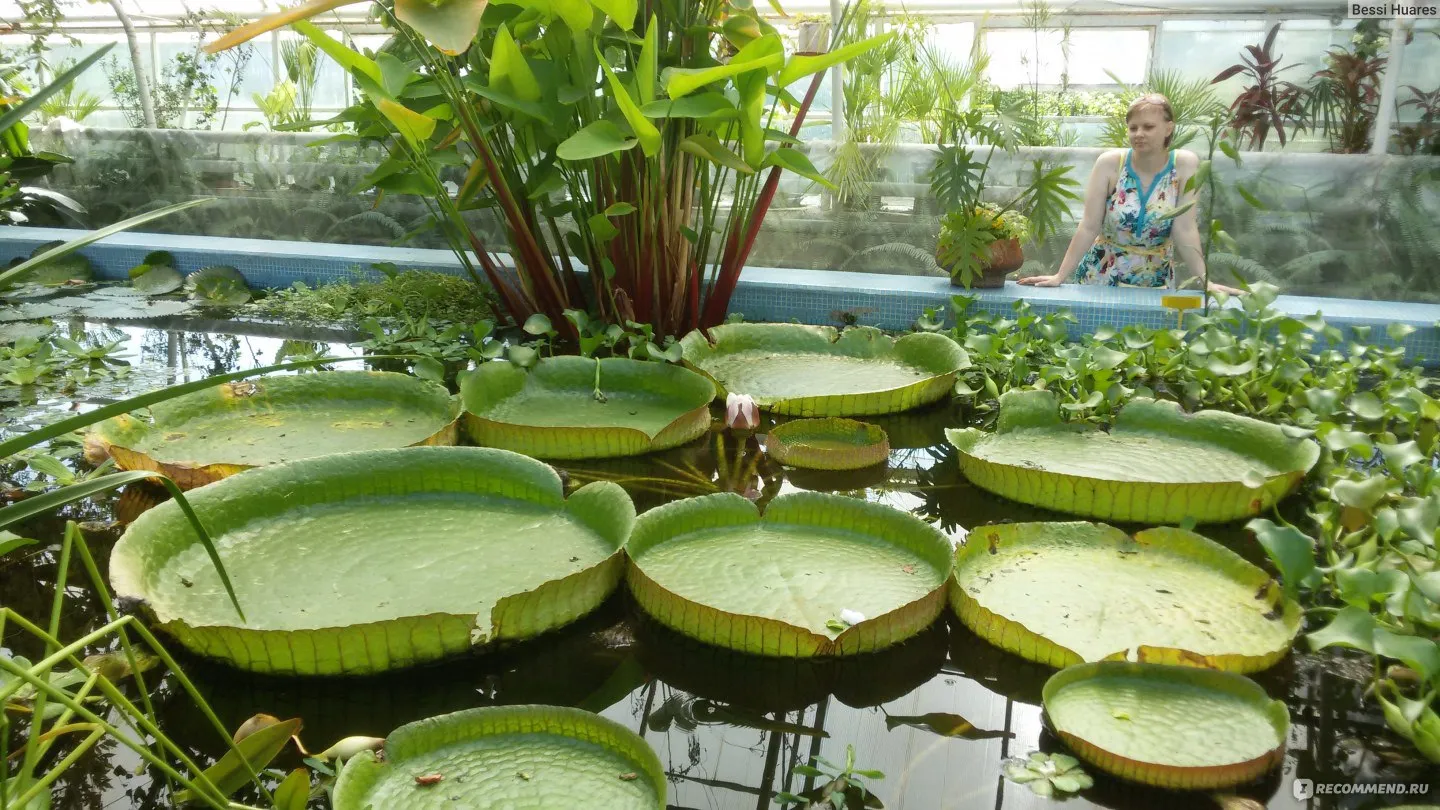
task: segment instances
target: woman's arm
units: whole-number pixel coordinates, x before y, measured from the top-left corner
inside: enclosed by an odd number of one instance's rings
[[[1039,286],[1058,286],[1068,280],[1101,231],[1106,205],[1116,180],[1123,150],[1110,150],[1098,158],[1087,183],[1082,218],[1056,273],[1049,276],[1035,276],[1019,279],[1019,284]]]
[[[1197,283],[1204,283],[1206,268],[1198,225],[1198,195],[1196,190],[1182,193],[1179,206],[1195,203],[1173,222],[1171,238],[1175,241],[1177,258],[1182,259],[1190,275]],[[1198,168],[1198,157],[1192,151],[1180,150],[1176,153],[1177,180],[1182,190]],[[1233,295],[1243,294],[1240,290],[1210,281],[1209,292],[1221,292]]]

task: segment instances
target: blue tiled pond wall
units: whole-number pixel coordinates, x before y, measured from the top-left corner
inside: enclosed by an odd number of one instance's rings
[[[380,278],[372,265],[384,263],[463,276],[466,272],[451,252],[442,250],[143,233],[121,233],[82,250],[102,278],[121,279],[152,250],[171,251],[183,273],[214,264],[228,264],[240,270],[254,288],[284,288],[299,280],[311,286],[361,277]],[[945,308],[957,290],[943,278],[762,267],[745,268],[730,309],[752,321],[796,321],[815,324],[835,324],[843,313],[855,315],[857,322],[895,330],[908,328],[927,307]],[[1133,323],[1154,328],[1174,323],[1175,312],[1161,305],[1163,291],[1070,285],[1045,289],[1022,287],[1010,282],[1003,289],[970,291],[980,308],[997,313],[1011,313],[1014,302],[1024,297],[1041,313],[1068,307],[1079,320],[1071,335],[1088,334],[1101,326],[1122,327]],[[1405,303],[1299,296],[1279,296],[1275,306],[1287,315],[1304,316],[1322,312],[1329,323],[1344,328],[1373,326],[1372,339],[1383,343],[1385,326],[1402,322],[1416,328],[1404,341],[1409,356],[1433,366],[1440,362],[1440,304]],[[27,254],[44,242],[73,238],[82,232],[59,229],[9,227],[0,229],[0,260]]]

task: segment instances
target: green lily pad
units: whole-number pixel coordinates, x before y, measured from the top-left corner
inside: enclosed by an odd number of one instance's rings
[[[207,305],[216,306],[237,306],[250,300],[251,295],[244,276],[234,266],[216,265],[200,269],[185,278],[185,287],[192,299]]]
[[[662,624],[701,641],[756,654],[791,657],[856,654],[884,648],[919,633],[935,619],[942,605],[945,582],[951,567],[951,546],[944,534],[920,519],[889,507],[837,495],[803,492],[776,497],[761,517],[755,505],[737,494],[721,493],[676,501],[647,511],[638,521],[627,550],[633,562],[626,577],[640,606]]]
[[[1052,727],[1080,758],[1120,778],[1171,789],[1208,790],[1232,786],[1256,779],[1282,763],[1289,726],[1289,715],[1282,701],[1270,699],[1264,690],[1244,676],[1202,668],[1119,662],[1101,662],[1070,667],[1049,678],[1044,688],[1044,707]]]
[[[163,318],[182,314],[195,308],[193,303],[185,301],[147,299],[141,296],[130,296],[102,294],[98,291],[82,297],[62,299],[54,303],[76,305],[73,315],[99,320],[126,320]]]
[[[0,345],[8,345],[24,339],[40,340],[48,336],[54,329],[53,325],[28,323],[9,323],[0,326]]]
[[[1061,423],[1056,396],[1044,390],[1009,391],[1001,397],[998,430],[990,435],[975,429],[947,430],[947,439],[960,450],[961,471],[976,485],[1009,499],[1050,509],[1108,520],[1149,523],[1178,523],[1189,517],[1200,523],[1223,522],[1259,514],[1296,489],[1319,457],[1319,446],[1307,439],[1291,439],[1276,425],[1228,413],[1204,410],[1188,416],[1174,403],[1137,398],[1122,409],[1109,433],[1077,423]]]
[[[367,810],[382,808],[437,810],[461,807],[479,810],[538,810],[575,806],[582,796],[584,806],[614,810],[662,810],[665,806],[665,775],[657,756],[638,735],[617,723],[579,709],[531,705],[471,709],[409,723],[395,730],[386,739],[383,758],[367,750],[349,760],[339,775],[333,797],[335,810]]]
[[[788,466],[824,470],[854,470],[881,464],[888,459],[890,448],[885,431],[875,425],[843,418],[796,419],[778,426],[769,432],[766,442],[766,451],[777,461]]]
[[[101,300],[107,298],[136,298],[145,296],[144,291],[128,286],[104,286],[94,290],[83,297],[89,300]]]
[[[0,307],[0,322],[12,322],[28,320],[34,320],[64,316],[72,312],[71,308],[47,301],[36,301],[17,305]]]
[[[964,624],[983,639],[1025,658],[1058,667],[1099,660],[1133,658],[1152,663],[1182,663],[1240,672],[1258,671],[1272,666],[1287,654],[1301,626],[1303,613],[1296,601],[1282,598],[1280,587],[1261,569],[1214,541],[1183,529],[1160,526],[1131,536],[1104,523],[1002,523],[973,529],[958,552],[950,603]]]
[[[525,639],[569,623],[599,606],[619,582],[624,562],[621,550],[634,519],[634,507],[619,485],[601,481],[581,488],[565,499],[559,475],[543,463],[505,451],[483,448],[418,447],[334,454],[256,469],[197,490],[188,501],[210,529],[246,616],[238,617],[203,549],[176,501],[165,502],[137,518],[111,553],[110,577],[118,597],[140,599],[161,628],[193,652],[253,671],[296,675],[369,673],[431,661],[493,643]]]
[[[185,282],[184,276],[172,266],[163,264],[147,265],[139,265],[131,271],[132,287],[146,295],[159,295],[175,291],[181,288]],[[136,273],[136,269],[142,272]]]
[[[95,456],[111,455],[120,469],[162,471],[188,490],[252,467],[340,452],[421,445],[448,445],[457,442],[456,404],[441,385],[403,374],[384,372],[323,372],[311,374],[269,377],[220,385],[152,406],[149,422],[128,414],[95,425],[86,437],[87,449]]]
[[[52,297],[59,294],[64,290],[58,287],[29,283],[25,283],[17,286],[0,290],[0,297],[7,301],[32,301]]]
[[[704,377],[679,366],[621,358],[595,359],[566,356],[543,359],[528,371],[506,362],[491,362],[460,376],[461,399],[464,405],[467,433],[477,444],[503,448],[540,458],[567,459],[630,456],[677,446],[706,433],[711,421],[708,404],[714,397],[714,385]]]
[[[849,416],[901,412],[949,397],[958,371],[969,366],[969,357],[952,339],[933,333],[914,333],[895,339],[872,327],[851,327],[840,333],[831,327],[784,324],[732,324],[709,329],[709,337],[696,330],[682,340],[685,363],[715,380],[721,396],[731,393],[751,395],[762,409],[793,416]]]
[[[63,284],[68,281],[90,281],[94,276],[92,266],[88,258],[77,252],[72,252],[66,255],[48,261],[26,274],[23,278],[27,283],[50,286]],[[61,241],[53,241],[36,247],[31,254],[31,258],[61,245]]]

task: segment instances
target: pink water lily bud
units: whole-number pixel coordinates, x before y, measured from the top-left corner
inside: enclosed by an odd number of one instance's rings
[[[752,397],[748,395],[731,393],[727,395],[726,404],[726,428],[733,430],[753,430],[759,426],[760,421],[758,405]]]

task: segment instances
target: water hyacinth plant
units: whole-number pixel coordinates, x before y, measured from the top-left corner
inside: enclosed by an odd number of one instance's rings
[[[364,97],[335,120],[354,124],[357,133],[341,137],[385,142],[391,157],[366,179],[378,192],[417,194],[427,199],[433,220],[474,278],[487,280],[516,324],[539,312],[564,328],[564,309],[584,308],[608,321],[649,323],[661,337],[720,323],[784,169],[825,184],[795,139],[825,70],[884,42],[884,34],[821,54],[786,54],[781,37],[748,0],[704,0],[683,3],[631,0],[572,1],[400,0],[382,5],[382,14],[396,29],[394,41],[373,59],[344,47],[305,19],[360,0],[316,0],[238,30],[210,46],[219,51],[289,23],[348,70]],[[503,273],[501,258],[461,214],[491,208],[503,222],[516,280]],[[788,89],[813,76],[801,101]],[[591,271],[585,284],[576,269],[581,262]],[[446,183],[451,173],[459,180],[453,193]]]

